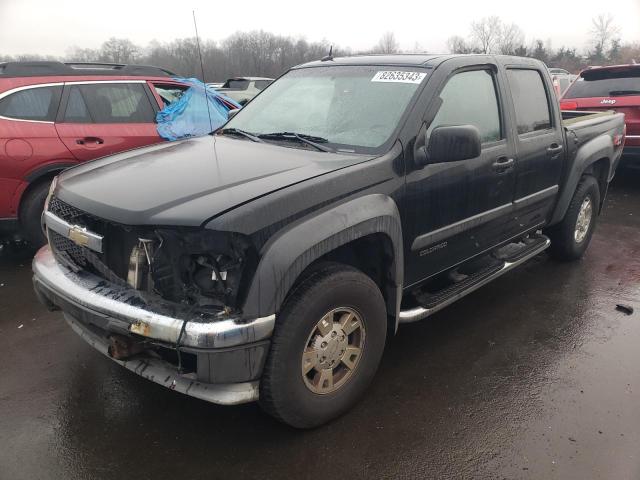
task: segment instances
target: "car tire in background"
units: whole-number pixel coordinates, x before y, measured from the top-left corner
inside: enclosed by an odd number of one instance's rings
[[[41,226],[41,217],[50,186],[52,180],[48,179],[40,182],[30,187],[22,201],[20,209],[19,218],[21,230],[27,241],[34,247],[38,248],[45,244],[47,240]]]
[[[327,262],[307,274],[290,295],[276,319],[275,329],[260,385],[260,404],[265,411],[284,423],[297,428],[313,428],[338,417],[352,407],[364,393],[377,370],[385,345],[387,329],[387,317],[384,299],[377,285],[366,275],[353,267]]]
[[[589,244],[595,228],[600,206],[600,190],[597,180],[592,176],[586,175],[581,178],[564,217],[561,222],[549,228],[545,233],[550,237],[551,241],[549,252],[553,258],[563,261],[572,261],[582,257]]]

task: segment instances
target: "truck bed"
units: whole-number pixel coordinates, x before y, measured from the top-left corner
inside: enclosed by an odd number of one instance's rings
[[[608,117],[617,113],[613,110],[601,111],[585,111],[583,110],[579,111],[575,110],[571,111],[564,110],[566,111],[561,111],[562,122],[564,126],[574,126],[574,125],[584,121],[591,120],[601,117]]]

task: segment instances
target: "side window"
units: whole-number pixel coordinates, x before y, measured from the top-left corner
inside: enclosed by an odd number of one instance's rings
[[[487,70],[474,70],[458,73],[449,79],[440,94],[442,103],[427,132],[428,136],[434,128],[439,126],[472,125],[478,128],[483,143],[497,141],[502,138],[500,115],[498,102],[493,74]]]
[[[183,94],[188,88],[182,86],[166,84],[154,84],[154,87],[157,93],[161,98],[163,102],[165,107],[177,100],[180,99]]]
[[[542,78],[540,74],[537,70],[524,69],[509,69],[507,73],[512,94],[516,117],[518,134],[522,135],[528,133],[541,130],[546,130],[552,128],[550,108],[546,92]]]
[[[9,95],[0,101],[0,116],[16,119],[24,120],[47,121],[54,121],[60,99],[62,89],[61,85],[52,87],[36,87],[19,91]]]
[[[95,84],[89,84],[71,85],[66,109],[63,122],[71,123],[153,123],[155,116],[154,112],[142,84],[99,83]]]

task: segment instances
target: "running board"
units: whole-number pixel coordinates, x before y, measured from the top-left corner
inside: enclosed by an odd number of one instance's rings
[[[544,236],[544,241],[539,243],[533,248],[525,253],[516,256],[516,258],[505,260],[501,268],[497,269],[489,275],[482,275],[478,280],[454,295],[449,296],[440,303],[428,308],[421,306],[405,310],[401,310],[399,316],[399,323],[412,323],[423,319],[433,314],[469,294],[516,267],[539,254],[548,248],[550,244],[550,240]]]

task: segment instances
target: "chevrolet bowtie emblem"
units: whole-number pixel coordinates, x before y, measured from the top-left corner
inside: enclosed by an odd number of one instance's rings
[[[89,236],[84,228],[78,226],[74,226],[69,229],[69,233],[68,238],[72,241],[78,245],[86,247],[89,242]]]

